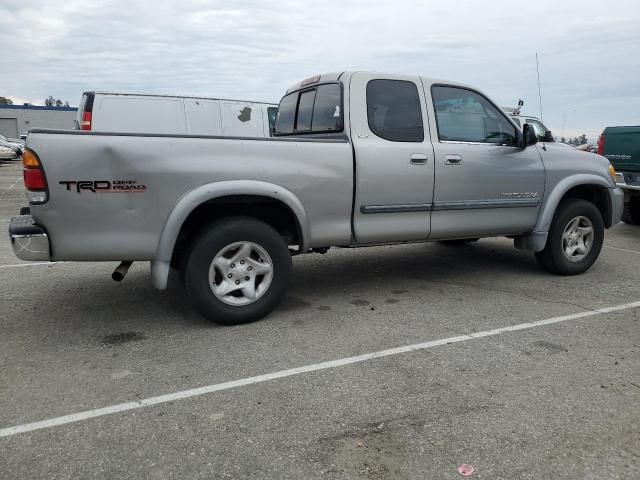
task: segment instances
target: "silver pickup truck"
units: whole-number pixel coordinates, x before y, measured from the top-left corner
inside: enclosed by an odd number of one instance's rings
[[[544,269],[563,275],[581,274],[593,264],[601,251],[605,229],[620,221],[624,196],[614,183],[615,172],[606,158],[540,143],[528,124],[522,130],[482,92],[464,85],[421,77],[360,72],[341,72],[312,77],[290,88],[279,103],[274,138],[256,138],[139,134],[49,130],[31,130],[23,163],[29,205],[9,225],[15,255],[24,260],[124,261],[113,275],[122,278],[130,261],[150,261],[153,285],[164,290],[172,266],[181,272],[188,297],[201,315],[220,324],[236,324],[260,319],[273,310],[285,295],[294,254],[325,251],[331,246],[350,247],[393,243],[439,241],[455,244],[490,236],[513,237],[516,248],[533,251]]]

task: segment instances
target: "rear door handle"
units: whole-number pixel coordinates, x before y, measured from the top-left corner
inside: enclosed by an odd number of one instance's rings
[[[455,154],[449,154],[445,156],[445,164],[450,165],[461,165],[463,162],[461,155]]]
[[[410,155],[410,163],[413,164],[418,165],[422,165],[427,163],[428,158],[426,154],[415,153]]]

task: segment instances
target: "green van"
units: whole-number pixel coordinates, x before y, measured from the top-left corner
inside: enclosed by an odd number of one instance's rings
[[[609,160],[616,170],[616,183],[625,191],[625,207],[622,219],[626,223],[640,226],[640,125],[636,126],[626,126],[606,127],[598,141],[598,154],[605,156]]]

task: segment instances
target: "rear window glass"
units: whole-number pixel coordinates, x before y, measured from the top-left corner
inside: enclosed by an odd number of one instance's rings
[[[275,123],[275,135],[284,135],[294,133],[324,133],[341,131],[343,126],[341,85],[337,84],[324,84],[312,89],[292,93],[283,97],[278,108]]]
[[[282,99],[277,110],[275,125],[275,134],[282,134],[293,133],[298,95],[297,93],[285,95]]]
[[[316,132],[323,131],[334,131],[342,129],[341,118],[341,89],[339,84],[327,84],[318,87],[315,101],[313,117],[312,131]]]
[[[299,97],[298,111],[296,125],[296,131],[309,131],[311,128],[311,124],[313,112],[313,106],[316,94],[316,89],[310,91],[302,92]]]

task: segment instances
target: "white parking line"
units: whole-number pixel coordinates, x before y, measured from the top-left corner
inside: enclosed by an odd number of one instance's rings
[[[617,247],[607,246],[605,244],[604,248],[620,251],[630,253],[640,254],[640,251],[625,249]]]
[[[291,376],[339,367],[376,359],[415,351],[424,350],[443,345],[463,342],[486,337],[500,335],[504,333],[534,328],[603,314],[640,307],[640,301],[567,315],[480,332],[465,334],[458,336],[415,344],[329,361],[304,366],[246,378],[172,393],[148,398],[133,402],[128,402],[21,425],[0,429],[0,437],[6,437],[22,433],[39,430],[127,411],[202,395],[270,381]]]
[[[30,266],[49,265],[53,265],[59,263],[64,263],[62,262],[34,262],[32,263],[11,264],[9,265],[0,265],[0,268],[7,268],[26,267]]]
[[[8,189],[8,190],[12,190],[19,182],[23,180],[23,176],[18,176],[16,180]]]

